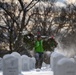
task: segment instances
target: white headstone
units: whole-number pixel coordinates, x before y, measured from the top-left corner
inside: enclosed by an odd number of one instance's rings
[[[42,67],[46,67],[47,65],[44,61],[42,64]]]
[[[62,59],[58,61],[57,65],[57,69],[55,73],[55,75],[76,75],[76,65],[75,60],[68,58],[62,58]]]
[[[11,55],[5,55],[3,58],[3,75],[19,75],[19,71],[18,73],[19,70],[18,65],[18,59],[15,57]]]
[[[21,72],[22,67],[21,60],[21,56],[18,52],[14,52],[10,54],[14,56],[17,58],[18,58],[18,62],[19,70],[19,75]]]
[[[33,69],[35,69],[35,65],[36,61],[34,57],[30,57],[30,70]]]
[[[30,58],[26,55],[22,55],[21,57],[22,67],[22,71],[29,71],[30,69],[30,67],[29,62],[30,64],[29,60]]]
[[[61,54],[57,52],[53,52],[51,55],[50,61],[51,67],[51,68],[54,72],[56,69],[57,62],[61,59],[65,57]]]
[[[74,56],[74,60],[76,61],[76,56]]]
[[[0,71],[2,71],[3,67],[3,60],[4,59],[0,58]]]

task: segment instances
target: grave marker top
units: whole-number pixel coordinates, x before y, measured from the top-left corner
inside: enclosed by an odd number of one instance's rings
[[[56,75],[76,75],[76,65],[75,60],[74,60],[71,58],[62,58],[62,59],[58,61],[57,66],[57,70],[55,72]]]
[[[19,73],[18,63],[18,59],[17,58],[13,56],[8,54],[9,55],[5,55],[3,58],[3,75],[18,75]]]

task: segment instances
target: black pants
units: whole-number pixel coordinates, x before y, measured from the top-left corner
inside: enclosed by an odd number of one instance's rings
[[[36,62],[36,66],[35,64],[36,68],[41,68],[43,60],[43,54],[44,56],[43,52],[39,52],[35,54]]]

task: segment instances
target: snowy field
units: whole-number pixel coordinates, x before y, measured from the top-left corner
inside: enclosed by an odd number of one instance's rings
[[[53,75],[53,73],[50,68],[43,67],[43,68],[40,69],[42,70],[35,69],[31,71],[23,72],[21,73],[24,75]]]
[[[50,68],[45,68],[44,66],[41,70],[35,69],[30,71],[22,72],[23,75],[53,75],[53,73]],[[0,75],[3,75],[2,71],[1,73],[0,71]]]
[[[22,72],[23,75],[53,75],[53,72],[51,71],[37,71],[39,72],[35,71],[30,71],[32,72]]]

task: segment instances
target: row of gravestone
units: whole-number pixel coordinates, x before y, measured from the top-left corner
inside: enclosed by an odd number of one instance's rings
[[[4,72],[3,73],[3,75],[20,75],[21,73],[21,71],[28,71],[34,69],[35,69],[35,64],[36,62],[34,57],[29,57],[25,55],[22,55],[22,56],[18,53],[16,52],[12,52],[14,53],[8,54],[3,56],[3,58],[0,58],[0,71]]]
[[[69,58],[57,52],[53,52],[51,55],[51,60],[50,58],[51,62],[50,60],[51,66],[51,68],[54,74],[55,75],[76,75],[76,56],[73,58]]]

